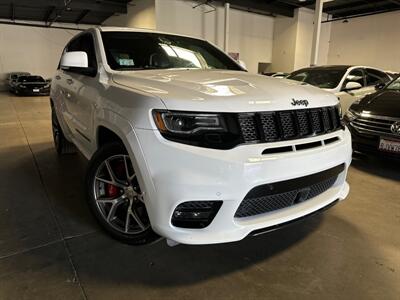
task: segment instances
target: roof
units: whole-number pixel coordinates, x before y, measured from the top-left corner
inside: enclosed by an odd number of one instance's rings
[[[302,70],[302,71],[307,70],[346,70],[355,66],[349,65],[325,65],[323,66],[319,66],[304,68],[297,70],[296,71],[296,72]]]
[[[159,31],[151,29],[138,28],[124,27],[101,26],[100,26],[95,27],[100,30],[102,32],[132,32],[149,33],[153,33],[169,35],[186,37],[201,40],[206,40],[202,38],[194,36],[187,35],[174,33],[168,32]]]

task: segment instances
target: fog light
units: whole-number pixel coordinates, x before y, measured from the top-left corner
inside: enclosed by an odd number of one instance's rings
[[[171,220],[172,224],[177,227],[188,228],[204,228],[208,226],[212,221],[218,212],[222,204],[222,201],[191,201],[182,203],[176,207]]]

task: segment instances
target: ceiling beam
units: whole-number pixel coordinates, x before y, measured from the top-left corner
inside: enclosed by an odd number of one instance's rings
[[[15,6],[13,2],[11,4],[11,20],[14,21],[15,21]]]
[[[119,13],[123,14],[127,13],[127,6],[126,2],[119,2],[108,0],[104,0],[100,2],[92,0],[81,0],[77,1],[72,1],[68,6],[73,10],[82,10],[86,9],[97,12],[115,13]],[[65,6],[64,0],[12,0],[0,0],[0,4],[5,4],[10,5],[13,1],[16,6],[20,6],[36,8],[41,8],[45,7],[54,6],[58,9],[63,9]]]
[[[281,15],[289,17],[294,17],[294,10],[292,6],[285,4],[276,4],[268,3],[263,1],[255,0],[228,0],[219,2],[229,2],[232,8],[252,12],[264,14],[269,15],[274,14]]]
[[[75,21],[76,24],[78,24],[87,16],[90,11],[91,10],[83,10],[80,14]]]
[[[315,5],[315,1],[313,0],[308,0],[300,2],[298,2],[291,0],[273,0],[268,2],[273,3],[284,3],[293,6],[297,8],[304,7],[312,6],[313,8]]]
[[[329,8],[325,10],[328,13],[334,15],[342,14],[346,14],[348,12],[352,12],[371,8],[375,10],[374,8],[377,8],[388,4],[384,2],[377,2],[375,3],[370,3],[359,5],[354,5],[343,6],[335,8],[336,7]]]
[[[344,20],[348,20],[349,19],[363,17],[375,15],[385,13],[396,11],[399,11],[400,9],[400,8],[394,8],[390,9],[386,9],[373,11],[365,13],[348,15],[349,16],[343,16],[330,19],[331,20],[322,21],[322,23],[326,23]]]
[[[48,27],[51,27],[53,23],[57,21],[61,16],[62,10],[56,10],[56,14],[55,15],[47,24]]]
[[[400,0],[387,0],[388,2],[399,5],[400,7]]]
[[[50,6],[52,7],[49,7],[46,13],[44,18],[44,22],[47,24],[49,22],[50,18],[54,12],[55,12],[56,8],[55,6]]]

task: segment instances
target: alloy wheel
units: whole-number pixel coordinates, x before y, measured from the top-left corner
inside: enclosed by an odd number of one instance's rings
[[[104,220],[114,229],[122,233],[133,235],[139,234],[145,231],[150,227],[150,223],[144,203],[144,193],[141,191],[138,180],[130,159],[128,155],[121,154],[109,157],[102,162],[97,169],[93,184],[94,190],[93,190],[96,206]]]

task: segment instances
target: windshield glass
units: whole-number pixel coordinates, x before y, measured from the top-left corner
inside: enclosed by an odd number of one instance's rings
[[[153,33],[129,32],[103,32],[102,37],[109,66],[115,70],[134,70],[157,69],[185,68],[194,69],[213,69],[240,70],[242,69],[225,54],[207,42],[193,38]]]
[[[292,73],[286,78],[289,79],[307,83],[316,86],[320,88],[332,89],[337,87],[347,70],[343,69],[339,70],[340,69],[308,69],[306,70],[299,70]]]
[[[400,90],[400,77],[398,77],[398,78],[391,82],[386,88],[386,89],[391,90]]]
[[[22,76],[18,77],[18,82],[44,82],[44,79],[40,76]]]

